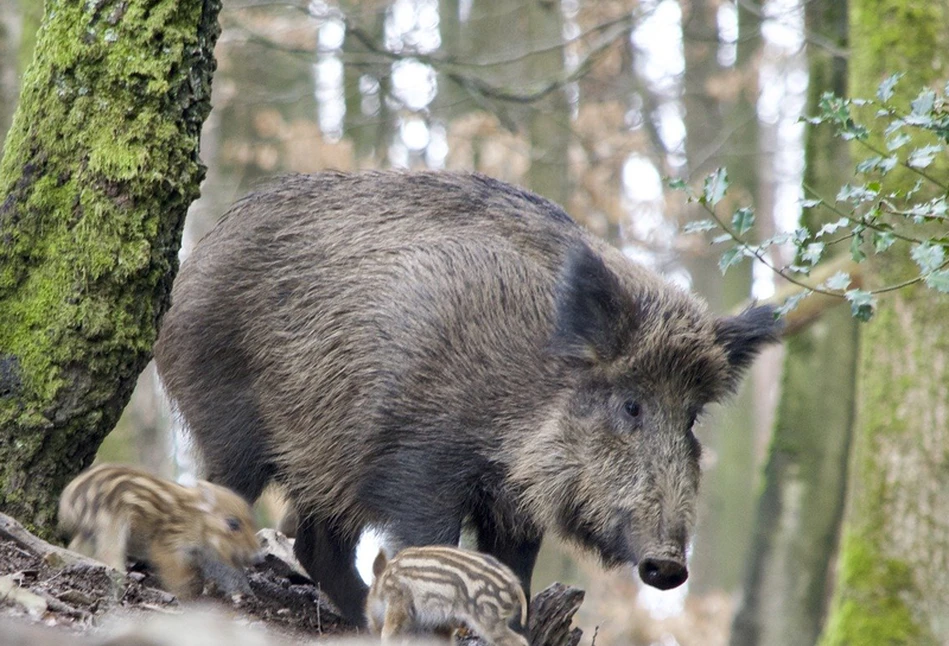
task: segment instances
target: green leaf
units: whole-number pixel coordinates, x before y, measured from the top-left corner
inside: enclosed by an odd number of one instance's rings
[[[913,247],[911,253],[912,258],[920,268],[921,273],[927,273],[935,271],[942,266],[945,261],[945,250],[942,245],[934,245],[928,242],[924,242]]]
[[[946,293],[949,293],[949,270],[941,270],[930,273],[926,278],[925,282],[929,287],[938,291]]]
[[[824,224],[814,237],[818,238],[826,235],[835,233],[839,229],[847,225],[850,221],[847,217],[842,217],[834,222]]]
[[[670,189],[677,190],[683,190],[687,189],[687,184],[683,179],[679,178],[668,178],[667,181],[667,185]]]
[[[850,302],[852,315],[853,317],[865,322],[869,320],[873,315],[875,304],[875,299],[871,293],[860,289],[856,289],[845,292],[844,296]]]
[[[739,263],[744,256],[740,247],[734,247],[725,251],[722,255],[719,261],[719,267],[723,275],[727,272],[728,268]]]
[[[782,305],[776,308],[776,314],[781,317],[786,316],[791,311],[796,308],[799,303],[805,298],[814,292],[811,290],[805,290],[787,298]]]
[[[850,249],[851,254],[854,261],[859,263],[866,259],[866,255],[861,248],[863,241],[863,236],[861,231],[854,230],[854,236],[851,240]]]
[[[877,97],[884,102],[888,101],[893,97],[895,87],[904,74],[899,72],[888,77],[881,82],[877,90]]]
[[[911,103],[912,115],[920,117],[930,116],[934,108],[936,95],[931,89],[925,88],[920,93]]]
[[[708,231],[717,228],[717,223],[710,219],[702,219],[704,220],[693,221],[688,223],[683,227],[682,232],[685,234],[690,234]]]
[[[892,170],[898,163],[898,158],[894,155],[883,159],[879,162],[878,167],[882,174],[886,174]]]
[[[719,203],[724,196],[729,185],[726,169],[720,167],[705,179],[704,186],[703,199],[705,203],[713,207]]]
[[[872,238],[875,252],[879,253],[884,251],[894,244],[896,239],[895,235],[889,232],[874,232]]]
[[[738,235],[742,235],[747,232],[752,228],[755,218],[754,211],[750,208],[738,208],[732,216],[732,227]]]
[[[875,182],[865,185],[860,185],[854,186],[847,183],[841,188],[836,197],[838,202],[848,201],[856,204],[875,200],[879,194],[879,182]]]
[[[829,289],[836,290],[845,290],[850,284],[852,279],[848,273],[839,271],[825,281],[824,286]]]
[[[906,123],[902,120],[897,118],[892,121],[886,128],[884,131],[884,136],[888,137],[895,132],[901,128]]]
[[[806,199],[801,201],[801,209],[809,209],[814,208],[822,204],[824,202],[820,199]]]
[[[941,145],[928,145],[921,148],[915,149],[910,155],[907,161],[908,165],[915,168],[925,168],[932,164],[936,155],[944,149]]]
[[[859,162],[856,167],[857,172],[864,173],[873,171],[884,159],[880,156],[874,156]]]
[[[911,141],[912,138],[907,133],[900,133],[887,140],[886,144],[888,151],[891,152],[898,149]]]
[[[712,239],[711,244],[719,244],[725,242],[733,242],[734,240],[733,236],[729,233],[725,233],[718,236]]]
[[[864,126],[849,119],[840,129],[840,134],[841,138],[847,141],[854,140],[862,140],[867,138],[869,134],[869,130]]]
[[[808,244],[802,255],[802,260],[808,262],[812,266],[819,262],[822,254],[825,247],[824,243],[819,242],[816,242]]]

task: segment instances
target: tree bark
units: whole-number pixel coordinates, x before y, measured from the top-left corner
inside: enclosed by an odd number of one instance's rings
[[[685,108],[687,173],[693,184],[717,167],[727,166],[732,185],[727,202],[733,206],[758,202],[761,169],[771,161],[759,152],[759,126],[756,109],[758,91],[757,64],[761,44],[759,20],[739,5],[739,47],[734,69],[723,68],[717,61],[718,38],[717,5],[699,0],[682,0],[685,67],[682,102]],[[747,546],[751,537],[754,502],[753,484],[758,472],[754,448],[755,422],[753,374],[727,405],[713,407],[700,425],[699,435],[716,459],[706,472],[692,559],[690,590],[701,593],[716,589],[734,590],[740,584]],[[695,290],[705,297],[714,311],[725,311],[749,298],[752,272],[748,262],[733,268],[722,278],[716,256],[691,259],[688,264]],[[730,95],[715,94],[711,89],[730,73],[745,79]],[[708,215],[695,209],[694,217],[701,220]],[[759,220],[771,217],[770,212],[760,211]]]
[[[847,308],[839,304],[812,325],[787,340],[779,406],[765,470],[764,488],[760,498],[742,601],[732,628],[730,643],[734,646],[773,644],[809,646],[818,638],[827,604],[827,573],[836,544],[846,480],[846,465],[853,411],[857,327]],[[846,144],[826,128],[811,128],[806,135],[806,182],[824,195],[832,197],[849,176],[850,163]],[[846,88],[846,61],[812,44],[808,46],[809,72],[807,114],[816,114],[821,94],[830,90],[841,96]],[[817,0],[806,5],[806,28],[845,50],[847,30],[846,3],[835,0]],[[803,223],[814,230],[838,215],[812,210],[802,216]]]
[[[949,298],[916,284],[881,297],[877,314],[860,331],[860,355],[857,371],[857,402],[846,506],[837,572],[837,585],[821,645],[949,644],[949,579],[944,575],[949,569],[949,474],[946,464],[949,440],[949,340],[944,329],[949,316]],[[944,45],[949,35],[949,0],[851,0],[851,96],[872,97],[880,80],[894,72],[905,72],[893,101],[909,101],[929,82],[941,90],[949,65],[949,56]],[[871,287],[904,279],[916,270],[907,252],[873,259],[865,275]],[[944,178],[946,166],[943,160],[940,167],[926,170]],[[913,186],[916,178],[905,172],[903,189]]]
[[[168,306],[183,221],[205,171],[197,156],[201,125],[208,113],[219,0],[99,0],[92,2],[49,0],[0,166],[0,344],[0,509],[45,535],[55,515],[55,501],[66,482],[91,461],[99,444],[115,423],[150,355],[160,318]]]
[[[543,99],[532,104],[527,118],[531,152],[530,165],[527,172],[526,183],[534,191],[562,205],[567,204],[572,192],[572,184],[568,170],[569,152],[571,133],[571,116],[565,88],[561,87]],[[534,82],[544,82],[565,77],[565,63],[563,47],[549,47],[563,42],[563,16],[559,2],[530,1],[525,5],[527,42],[528,47],[537,51],[524,60],[524,77]]]

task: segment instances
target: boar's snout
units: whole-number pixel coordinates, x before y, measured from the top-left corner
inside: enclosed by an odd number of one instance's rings
[[[658,558],[645,558],[640,563],[638,567],[640,577],[644,583],[661,590],[666,590],[674,588],[685,582],[688,577],[688,570],[684,564],[674,560]]]

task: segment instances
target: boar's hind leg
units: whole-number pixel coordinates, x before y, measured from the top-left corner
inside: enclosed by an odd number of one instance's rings
[[[476,514],[473,521],[477,536],[477,542],[479,551],[490,554],[509,567],[519,578],[529,604],[531,597],[531,582],[532,574],[541,545],[541,538],[526,540],[519,538],[515,538],[497,527],[493,519]]]
[[[363,582],[355,566],[355,550],[358,537],[348,538],[333,529],[330,524],[316,519],[311,516],[304,518],[301,514],[294,546],[294,551],[297,558],[322,591],[326,593],[348,621],[359,627],[365,627],[366,621],[364,614],[365,604],[368,588]]]

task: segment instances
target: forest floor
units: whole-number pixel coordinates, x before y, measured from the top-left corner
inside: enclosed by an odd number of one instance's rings
[[[160,588],[155,576],[144,567],[135,567],[127,574],[120,573],[99,562],[50,544],[30,534],[13,519],[0,515],[0,620],[7,624],[38,624],[56,629],[64,644],[69,643],[68,635],[94,634],[103,625],[122,623],[122,619],[157,613],[169,615],[183,614],[190,607],[203,609],[214,608],[215,612],[241,616],[246,625],[260,624],[272,632],[295,641],[329,635],[355,634],[356,630],[341,619],[312,582],[279,557],[269,552],[263,562],[246,570],[253,595],[238,595],[228,598],[208,589],[199,601],[183,603]],[[0,634],[0,646],[5,643]]]
[[[127,573],[119,572],[99,562],[41,540],[11,518],[0,513],[0,646],[155,646],[196,644],[220,646],[251,646],[293,643],[325,644],[324,637],[356,637],[358,631],[339,617],[317,587],[303,574],[291,554],[286,538],[268,529],[264,539],[266,559],[246,571],[253,595],[222,596],[210,588],[196,601],[182,602],[160,588],[156,579],[146,568],[137,566]],[[541,593],[532,602],[531,643],[540,646],[575,646],[580,638],[580,631],[570,625],[584,595],[579,589],[556,585]],[[468,646],[485,645],[472,634],[457,641]],[[119,639],[109,636],[130,628],[136,635]],[[377,640],[337,641],[341,644],[379,642]],[[204,617],[189,624],[184,618],[189,615]]]

